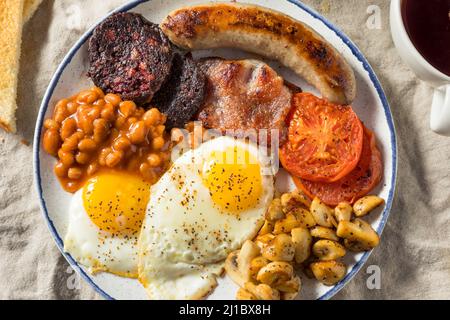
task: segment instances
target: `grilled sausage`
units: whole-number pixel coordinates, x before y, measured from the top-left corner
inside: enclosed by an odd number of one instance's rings
[[[324,97],[334,103],[343,104],[349,104],[354,100],[356,93],[355,77],[351,68],[341,55],[324,39],[308,26],[284,14],[268,9],[252,5],[218,3],[212,4],[187,7],[176,10],[168,15],[161,25],[163,31],[174,44],[185,49],[196,50],[224,47],[238,48],[277,60],[294,71],[318,89]]]

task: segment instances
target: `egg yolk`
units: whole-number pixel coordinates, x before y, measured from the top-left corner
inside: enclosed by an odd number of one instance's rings
[[[227,212],[238,213],[254,207],[258,204],[262,191],[262,182],[260,166],[258,162],[248,151],[238,147],[229,147],[222,151],[215,151],[208,155],[204,162],[202,170],[202,176],[203,182],[209,190],[210,195],[215,205]]]
[[[119,236],[136,235],[140,231],[150,195],[150,184],[146,182],[141,178],[125,172],[115,172],[111,173],[101,173],[88,181],[84,187],[82,196],[84,208],[92,222],[101,230]]]

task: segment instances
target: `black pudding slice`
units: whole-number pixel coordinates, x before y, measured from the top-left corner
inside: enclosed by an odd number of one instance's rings
[[[99,87],[107,93],[119,94],[123,100],[132,100],[139,104],[150,101],[170,75],[174,53],[171,43],[156,24],[150,22],[141,15],[133,13],[118,13],[109,17],[95,29],[89,43],[89,53],[90,67],[88,73],[95,85]]]
[[[168,80],[156,94],[151,103],[167,116],[166,129],[178,128],[183,128],[198,112],[203,105],[206,93],[206,78],[204,74],[190,55],[183,56],[176,54],[174,58],[171,74]]]

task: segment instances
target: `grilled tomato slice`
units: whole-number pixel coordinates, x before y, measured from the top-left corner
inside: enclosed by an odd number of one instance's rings
[[[363,140],[363,127],[361,122],[350,106],[341,106],[332,104],[325,100],[308,93],[299,93],[294,96],[292,101],[293,105],[288,118],[288,141],[280,149],[280,159],[284,168],[294,176],[304,179],[317,182],[332,182],[337,181],[349,174],[357,165],[361,155]]]
[[[337,205],[341,202],[346,201],[352,203],[364,196],[374,189],[382,179],[382,161],[381,154],[377,147],[374,134],[364,127],[364,137],[362,155],[355,169],[345,177],[338,181],[331,183],[313,182],[293,177],[296,186],[311,198],[317,197],[328,205],[333,206]]]

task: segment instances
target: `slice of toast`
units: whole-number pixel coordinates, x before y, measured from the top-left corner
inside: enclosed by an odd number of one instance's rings
[[[19,64],[22,32],[24,0],[2,0],[0,3],[0,77],[0,126],[10,132],[16,132],[15,113],[17,106],[16,102]]]
[[[23,16],[23,22],[24,24],[29,21],[36,11],[43,0],[26,0],[24,1]]]

